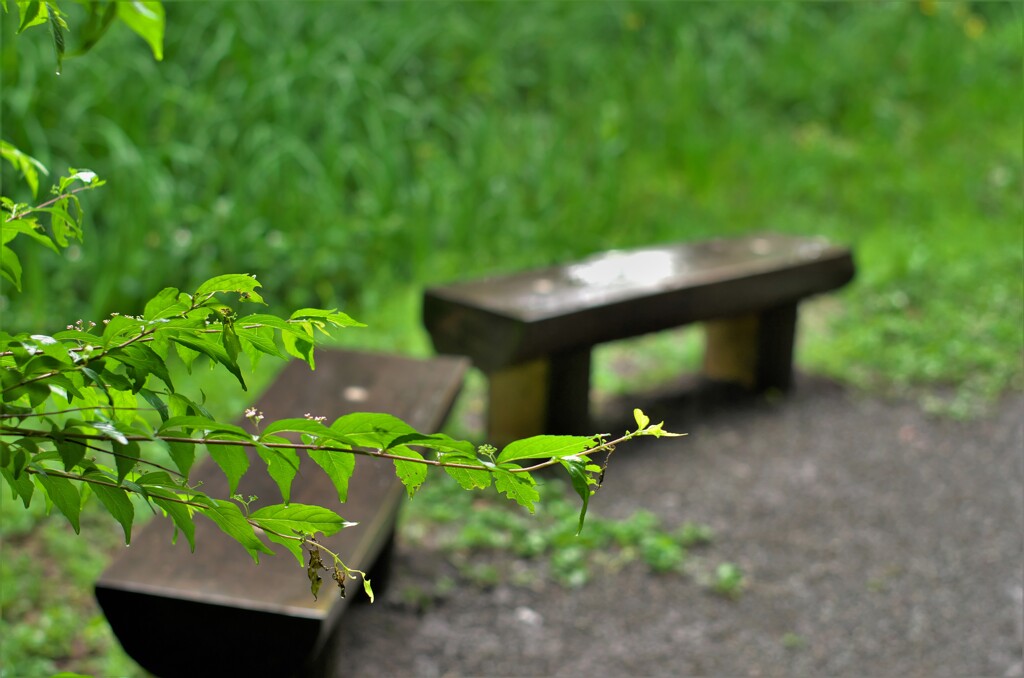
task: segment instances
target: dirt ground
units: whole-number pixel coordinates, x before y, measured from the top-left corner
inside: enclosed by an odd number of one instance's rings
[[[619,451],[591,511],[622,518],[641,508],[654,512],[669,526],[692,520],[715,528],[715,542],[696,558],[737,563],[747,575],[747,587],[735,601],[713,594],[693,576],[651,574],[640,564],[602,575],[578,590],[536,580],[530,585],[462,586],[425,606],[408,604],[408,591],[433,591],[440,576],[458,576],[443,554],[399,544],[390,586],[376,604],[350,608],[342,624],[337,676],[377,676],[1022,676],[1024,667],[1024,394],[1009,395],[985,418],[965,423],[927,416],[914,401],[886,401],[857,395],[823,380],[801,377],[790,397],[701,410],[683,401],[662,400],[647,406],[654,420],[665,418],[667,429],[689,432],[688,438],[635,443]]]

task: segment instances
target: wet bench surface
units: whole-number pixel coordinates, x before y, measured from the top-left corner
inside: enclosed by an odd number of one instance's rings
[[[348,603],[365,596],[361,586],[349,586],[347,598],[341,599],[329,578],[314,601],[305,572],[283,547],[273,545],[276,556],[262,555],[258,567],[241,546],[226,536],[209,520],[197,517],[194,554],[183,536],[175,546],[171,542],[173,527],[169,520],[156,519],[136,533],[131,544],[104,572],[95,587],[96,596],[119,641],[134,659],[157,676],[234,675],[287,676],[306,663],[305,671],[315,673],[316,657],[324,652]],[[315,372],[299,361],[289,363],[255,406],[270,420],[311,414],[332,419],[353,412],[385,412],[395,415],[423,433],[440,430],[461,387],[468,362],[463,358],[442,357],[420,360],[339,350],[320,350]],[[358,525],[321,540],[351,567],[368,571],[377,590],[384,585],[397,514],[406,493],[390,461],[358,458],[345,505],[338,503],[336,491],[324,472],[305,459],[292,486],[292,502],[327,506]],[[252,467],[239,484],[238,493],[267,499],[252,505],[280,502],[280,492],[253,451],[249,451]],[[221,471],[207,458],[190,476],[211,496],[227,497],[227,483]],[[183,639],[161,630],[174,627],[188,629]]]
[[[438,352],[466,355],[489,376],[489,433],[492,440],[502,441],[539,433],[585,433],[589,428],[590,350],[597,344],[697,322],[705,323],[706,341],[703,375],[708,380],[737,383],[753,391],[789,388],[798,303],[806,297],[841,287],[854,277],[854,264],[850,250],[817,238],[768,234],[732,239],[720,239],[605,253],[575,263],[478,280],[465,281],[426,290],[422,318]]]

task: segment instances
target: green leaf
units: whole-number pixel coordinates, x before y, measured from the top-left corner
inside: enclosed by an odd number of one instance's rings
[[[445,466],[444,469],[447,474],[458,482],[461,487],[466,490],[485,489],[489,487],[491,483],[491,473],[483,468],[479,471],[475,470],[460,468],[456,468]],[[456,463],[465,463],[455,459]]]
[[[36,480],[52,502],[68,519],[76,533],[80,533],[80,525],[79,520],[81,508],[81,496],[78,490],[72,482],[65,478],[40,473],[35,475]]]
[[[131,368],[130,373],[135,383],[135,392],[142,388],[148,375],[153,374],[161,380],[171,391],[175,390],[165,362],[150,348],[143,344],[136,343],[119,349],[114,349],[108,353],[109,358],[118,361]]]
[[[195,458],[195,448],[194,444],[174,441],[166,441],[170,455],[175,465],[182,474],[187,477],[194,462]]]
[[[61,74],[63,60],[66,49],[65,40],[63,30],[67,28],[66,24],[61,18],[55,7],[47,3],[49,10],[49,27],[51,32],[57,64],[57,74]]]
[[[165,13],[162,4],[158,2],[139,0],[117,2],[117,17],[148,43],[156,60],[160,62],[163,58],[163,45],[165,26]]]
[[[19,2],[19,10],[21,14],[21,21],[17,32],[20,33],[33,26],[46,23],[48,16],[48,9],[46,3],[35,1],[30,2]]]
[[[127,316],[118,315],[109,319],[105,326],[101,340],[104,348],[108,348],[117,343],[121,343],[127,339],[136,336],[142,332],[143,328],[141,322]]]
[[[352,413],[338,418],[330,427],[334,432],[342,436],[353,444],[362,446],[386,449],[390,448],[398,438],[408,436],[425,437],[407,424],[393,415],[380,413]]]
[[[169,287],[164,289],[146,303],[144,310],[143,317],[148,321],[171,318],[179,315],[188,309],[188,304],[180,299],[181,295],[179,290],[175,288]]]
[[[162,422],[166,422],[169,417],[169,410],[168,406],[156,393],[151,390],[146,388],[141,388],[139,393],[154,410],[158,412]]]
[[[573,488],[582,499],[582,506],[580,514],[577,535],[582,532],[590,498],[593,493],[590,486],[590,477],[586,470],[586,463],[578,461],[566,461],[564,460],[560,462],[567,470],[571,479]]]
[[[495,469],[494,482],[497,490],[533,513],[535,509],[534,505],[539,499],[539,494],[534,486],[534,480],[526,473],[512,473],[505,469]]]
[[[86,22],[79,27],[79,31],[81,38],[81,43],[74,54],[79,55],[86,53],[101,39],[117,15],[117,2],[109,2],[104,5],[98,2],[89,2],[89,15]]]
[[[70,471],[85,457],[86,449],[83,443],[77,441],[65,439],[60,433],[55,431],[54,436],[55,447],[63,461],[65,470]]]
[[[121,524],[124,532],[126,544],[130,544],[134,514],[134,507],[125,490],[121,488],[115,488],[99,484],[90,484],[91,489],[110,514]],[[95,474],[98,478],[104,478],[98,474]],[[85,477],[94,475],[90,474]]]
[[[268,473],[279,487],[283,501],[287,504],[290,500],[290,490],[292,482],[298,472],[299,464],[299,458],[296,452],[290,449],[270,448],[260,445],[256,448],[258,454],[267,465]]]
[[[580,436],[562,436],[540,435],[513,442],[504,448],[496,460],[499,464],[523,459],[540,458],[560,458],[575,455],[585,451],[592,445],[592,438]]]
[[[339,503],[346,503],[349,481],[353,473],[355,465],[355,454],[342,452],[312,449],[307,452],[309,458],[319,465],[328,476],[333,484],[338,494]]]
[[[227,477],[229,484],[229,493],[234,494],[237,489],[238,483],[249,467],[249,457],[241,446],[227,445],[207,445],[210,455]]]
[[[399,460],[393,460],[397,475],[405,487],[410,498],[412,498],[416,492],[426,479],[427,473],[427,465],[414,462]],[[422,455],[415,451],[408,448],[400,448],[396,452],[401,455],[418,459],[423,459]]]
[[[235,330],[237,336],[250,359],[251,363],[256,364],[261,354],[267,354],[280,359],[287,358],[279,349],[274,340],[274,329],[263,327],[252,329],[241,328],[236,321]]]
[[[138,461],[141,457],[140,448],[136,441],[129,441],[124,445],[116,443],[112,443],[112,450],[115,454],[115,463],[119,483],[134,469]]]
[[[306,434],[329,440],[337,440],[341,437],[334,430],[325,426],[321,423],[316,421],[304,418],[288,418],[277,420],[266,426],[262,432],[261,438],[283,432],[299,433]]]
[[[365,324],[355,320],[346,314],[335,310],[330,310],[311,308],[304,308],[291,313],[290,320],[309,322],[321,329],[326,324],[341,328],[348,327],[366,327]]]
[[[14,251],[5,245],[0,248],[0,275],[12,283],[17,291],[21,292],[21,283],[22,269],[20,261]]]
[[[184,533],[189,543],[191,552],[195,552],[195,546],[194,535],[195,529],[194,520],[190,511],[187,506],[167,498],[157,496],[151,496],[152,501],[164,510],[174,523],[177,529]],[[151,495],[155,494],[155,490],[150,490]]]
[[[369,599],[371,604],[374,602],[374,593],[372,588],[370,579],[365,576],[363,578],[363,587],[365,592]]]
[[[315,369],[314,346],[312,339],[306,339],[291,333],[283,333],[281,339],[286,353],[309,364],[311,369]]]
[[[352,524],[347,522],[336,513],[323,507],[300,504],[272,505],[261,508],[249,514],[249,519],[257,523],[261,528],[287,535],[307,535],[314,536],[319,533],[329,536]]]
[[[262,533],[271,541],[283,546],[296,557],[300,567],[305,567],[304,556],[301,542],[295,539],[283,537],[270,532]]]
[[[112,422],[106,421],[98,421],[88,424],[99,433],[121,445],[127,445],[129,441],[123,432],[120,431]]]
[[[244,390],[248,390],[237,362],[231,358],[220,344],[204,337],[176,336],[169,339],[177,345],[182,345],[192,350],[206,355],[224,366],[239,382]]]
[[[34,486],[28,473],[21,473],[16,479],[12,472],[6,468],[0,468],[0,472],[7,481],[11,488],[12,492],[12,499],[20,497],[25,508],[29,507],[34,490]]]
[[[24,153],[8,142],[0,140],[0,155],[16,168],[22,175],[29,186],[34,197],[38,195],[38,174],[49,175],[46,167],[35,158]],[[11,227],[13,223],[8,223],[3,225],[5,230]]]
[[[639,408],[635,408],[633,413],[637,424],[638,430],[642,430],[646,428],[650,422],[649,417],[642,412]]]
[[[258,537],[237,506],[230,502],[207,497],[196,500],[206,505],[206,507],[198,510],[204,515],[214,521],[223,532],[240,543],[250,554],[258,565],[260,552],[273,555],[273,551],[266,546]]]
[[[244,429],[236,425],[219,422],[209,417],[190,415],[174,416],[162,424],[158,430],[160,436],[176,430],[189,431],[201,430],[205,436],[212,437],[216,434],[224,434],[228,437],[241,439],[248,442],[253,440],[252,435]]]
[[[255,291],[262,285],[253,277],[246,274],[227,274],[214,277],[201,284],[195,293],[194,297],[202,297],[222,292],[232,292],[242,294],[242,299],[259,303],[264,303],[262,297]]]

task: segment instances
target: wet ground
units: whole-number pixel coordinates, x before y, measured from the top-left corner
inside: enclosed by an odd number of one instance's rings
[[[827,381],[803,377],[790,397],[701,410],[681,401],[663,400],[647,407],[654,420],[666,419],[666,428],[690,433],[686,438],[635,443],[619,451],[591,510],[609,517],[624,517],[641,508],[654,512],[669,526],[692,520],[714,527],[715,543],[695,557],[737,563],[747,575],[747,587],[734,601],[711,593],[694,576],[650,574],[642,565],[600,575],[581,589],[568,589],[540,580],[529,585],[461,586],[427,606],[408,605],[408,591],[431,591],[440,576],[458,576],[443,553],[399,543],[391,585],[376,604],[352,607],[343,622],[337,676],[936,676],[1024,676],[1024,394],[1009,395],[984,418],[964,423],[929,416],[913,401],[885,401],[851,393]]]

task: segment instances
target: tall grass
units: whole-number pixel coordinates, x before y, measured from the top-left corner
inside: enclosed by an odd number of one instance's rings
[[[70,61],[57,78],[44,36],[11,38],[13,21],[4,19],[3,135],[55,168],[88,166],[109,180],[109,186],[89,198],[91,238],[69,263],[42,254],[27,258],[27,294],[3,301],[5,326],[42,328],[135,307],[164,284],[186,287],[218,272],[256,272],[281,308],[312,304],[343,307],[375,324],[397,329],[394,343],[426,350],[415,309],[423,284],[566,260],[595,250],[764,229],[823,234],[855,246],[861,275],[828,322],[811,325],[802,358],[811,366],[865,384],[964,383],[972,394],[996,394],[1021,373],[1022,160],[1021,11],[1013,3],[635,3],[611,2],[441,3],[229,2],[169,3],[166,60],[158,64],[127,30],[110,36],[88,58]]]

